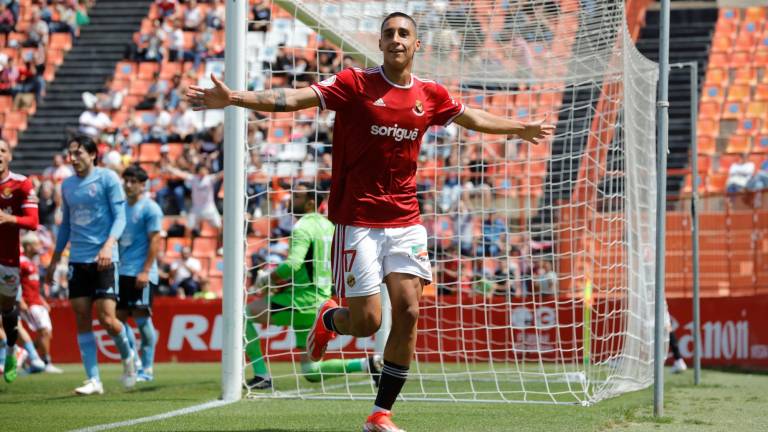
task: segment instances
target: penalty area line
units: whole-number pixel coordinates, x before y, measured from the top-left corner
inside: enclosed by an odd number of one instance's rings
[[[129,427],[140,424],[168,419],[174,417],[181,416],[228,405],[237,401],[214,400],[204,403],[172,411],[151,416],[134,419],[111,423],[87,427],[70,431],[73,432],[94,432],[107,430],[124,427]]]

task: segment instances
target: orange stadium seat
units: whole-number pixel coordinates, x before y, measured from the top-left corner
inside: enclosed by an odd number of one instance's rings
[[[705,85],[702,91],[701,100],[702,102],[709,101],[713,101],[718,103],[722,103],[725,99],[726,89],[724,86],[713,84]]]
[[[698,169],[699,173],[703,173],[705,174],[709,172],[711,168],[711,162],[712,158],[710,156],[706,155],[699,154],[698,157]]]
[[[760,153],[768,153],[768,135],[761,134],[755,137],[752,151]]]
[[[20,111],[7,111],[6,114],[3,125],[4,128],[8,128],[20,130],[26,130],[27,126],[27,116],[26,112]]]
[[[727,173],[714,173],[706,177],[707,179],[706,191],[709,193],[723,193],[725,190],[725,186],[727,179]]]
[[[697,124],[697,136],[699,139],[699,153],[707,153],[701,149],[708,149],[715,150],[715,139],[717,138],[719,131],[719,122],[715,120],[705,119],[700,119]]]
[[[189,238],[177,238],[167,238],[166,243],[165,254],[167,258],[176,258],[180,256],[183,248],[190,246],[190,242]]]
[[[215,255],[217,248],[217,244],[218,240],[214,237],[198,237],[193,240],[192,246],[193,252],[196,256],[202,256],[202,257]]]
[[[735,8],[720,8],[718,12],[718,22],[723,22],[738,23],[740,20],[740,10]]]
[[[116,65],[115,79],[125,79],[129,80],[133,79],[136,73],[136,65],[134,62],[126,61],[121,61]]]
[[[718,102],[712,101],[701,101],[699,108],[699,118],[714,121],[716,121],[720,119],[722,111],[722,104]]]
[[[750,65],[752,60],[752,55],[750,51],[734,51],[729,57],[728,62],[728,66],[732,68],[741,68]]]
[[[726,153],[736,154],[740,154],[750,152],[751,148],[751,136],[735,134],[730,136],[726,150]]]
[[[741,84],[751,86],[756,84],[758,80],[758,70],[751,66],[747,66],[736,69],[734,72],[733,79],[733,84]]]
[[[747,22],[764,23],[766,19],[766,7],[761,7],[756,6],[754,7],[750,7],[746,8],[744,15],[744,21]]]
[[[768,114],[768,102],[750,102],[747,106],[746,111],[746,115],[750,117],[761,118],[765,119]]]
[[[745,104],[738,102],[730,102],[726,103],[723,111],[722,118],[728,120],[737,120],[742,117],[745,111]]]
[[[710,54],[708,66],[714,68],[724,68],[729,66],[729,54],[721,52],[712,52]]]
[[[749,100],[752,94],[752,90],[748,84],[732,84],[728,89],[728,94],[725,99],[728,102],[745,102]]]
[[[727,174],[729,170],[731,165],[740,161],[742,155],[734,154],[721,154],[719,158],[719,168],[718,173]]]
[[[223,276],[224,268],[224,262],[223,258],[217,258],[211,261],[208,274],[214,277],[219,276]]]
[[[760,128],[761,124],[761,119],[758,118],[744,117],[739,122],[736,134],[747,135],[753,135],[757,134]]]
[[[207,221],[203,220],[201,224],[200,233],[199,232],[200,237],[216,239],[220,232],[212,225]]]
[[[140,62],[138,68],[138,80],[151,80],[155,72],[159,72],[159,64],[155,62]]]
[[[766,83],[761,83],[756,85],[753,100],[760,102],[768,102],[768,82],[764,82]]]
[[[729,78],[727,69],[723,67],[715,68],[710,64],[706,72],[705,79],[705,85],[713,85],[722,86],[727,84]]]
[[[139,147],[139,154],[138,156],[139,162],[155,162],[161,160],[160,149],[160,144],[152,143],[142,143]]]
[[[58,49],[68,51],[72,48],[72,44],[71,35],[68,33],[52,33],[50,36],[50,42],[49,48],[54,49]]]
[[[712,45],[711,49],[713,53],[730,53],[733,48],[733,38],[729,35],[715,35],[713,38]]]

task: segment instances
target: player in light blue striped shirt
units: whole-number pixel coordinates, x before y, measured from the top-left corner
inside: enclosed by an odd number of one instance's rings
[[[154,349],[156,341],[156,332],[151,319],[151,311],[152,289],[156,287],[158,282],[158,272],[156,259],[161,243],[162,211],[157,203],[144,195],[148,175],[139,165],[132,165],[123,172],[124,189],[127,197],[126,216],[126,228],[119,241],[120,262],[119,271],[119,300],[117,306],[117,316],[128,329],[129,341],[135,351],[136,339],[127,320],[132,316],[138,327],[141,338],[141,368],[137,376],[137,381],[153,381],[153,371]]]
[[[119,178],[113,171],[95,166],[98,150],[96,144],[89,137],[80,136],[70,139],[67,148],[76,175],[65,179],[62,185],[62,205],[63,217],[54,253],[46,275],[46,282],[50,282],[65,246],[70,242],[69,274],[69,299],[76,316],[79,346],[83,363],[88,379],[83,386],[74,389],[77,394],[103,394],[103,387],[99,375],[97,356],[97,342],[92,330],[92,310],[94,305],[101,325],[112,337],[119,351],[123,366],[122,384],[127,388],[133,387],[136,381],[135,354],[128,341],[127,330],[116,317],[118,248],[117,241],[125,229],[125,199]]]

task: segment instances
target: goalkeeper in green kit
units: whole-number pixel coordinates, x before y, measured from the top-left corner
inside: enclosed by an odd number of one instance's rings
[[[296,347],[301,353],[301,374],[311,383],[353,372],[369,372],[376,385],[383,365],[382,357],[378,355],[354,359],[341,359],[312,362],[306,352],[307,336],[315,320],[318,307],[332,296],[331,246],[335,227],[327,218],[316,211],[322,202],[323,195],[310,190],[306,185],[298,185],[293,192],[293,214],[300,218],[295,224],[291,234],[289,255],[286,260],[271,272],[260,272],[254,284],[258,290],[267,290],[266,295],[248,305],[250,320],[246,322],[246,352],[253,365],[254,377],[246,383],[249,389],[267,390],[272,388],[272,382],[261,349],[260,341],[254,323],[292,327],[295,333]]]

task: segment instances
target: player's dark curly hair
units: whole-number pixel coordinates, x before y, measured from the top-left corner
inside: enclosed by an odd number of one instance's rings
[[[98,155],[98,147],[96,142],[91,138],[85,135],[79,134],[78,135],[74,135],[68,138],[66,144],[66,148],[68,148],[73,144],[71,143],[76,143],[79,148],[83,148],[89,155]]]
[[[146,171],[140,166],[136,164],[132,164],[123,171],[122,177],[125,179],[132,178],[136,180],[141,183],[145,182],[149,177]]]

